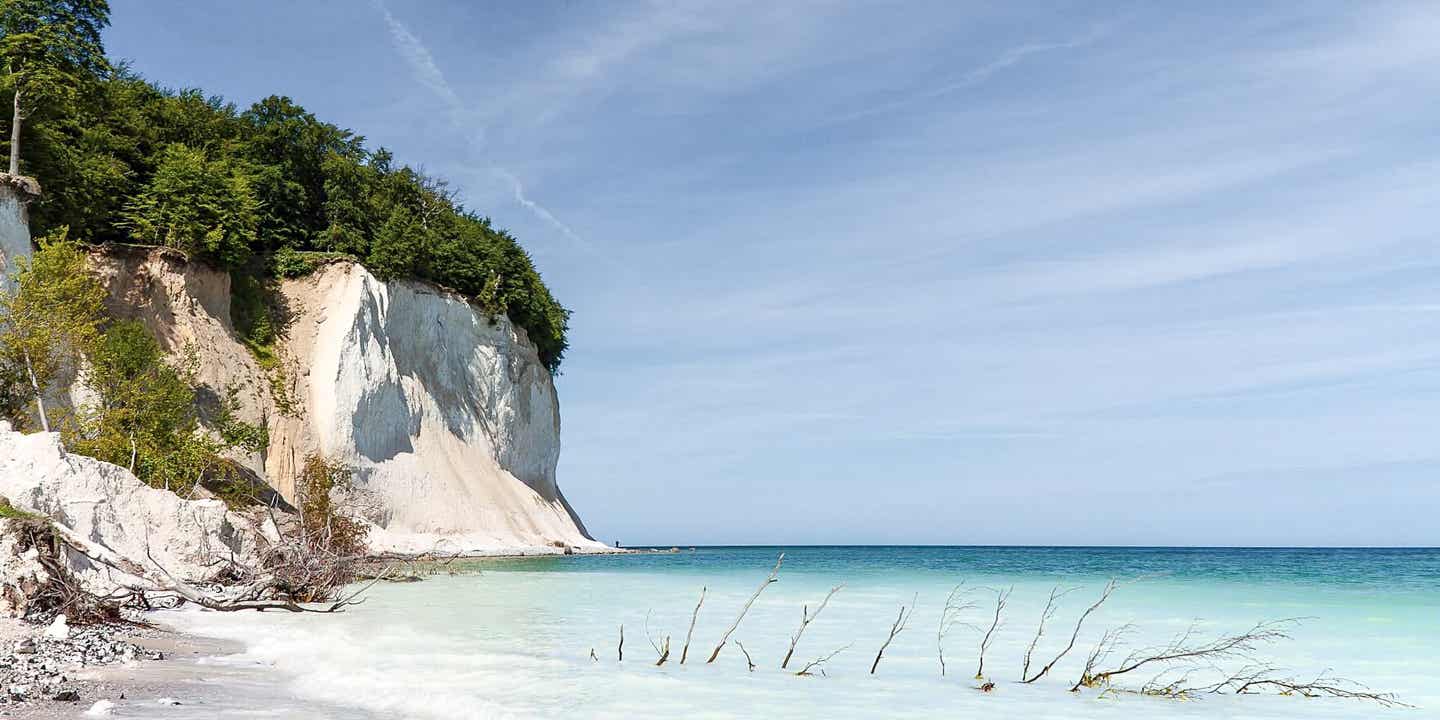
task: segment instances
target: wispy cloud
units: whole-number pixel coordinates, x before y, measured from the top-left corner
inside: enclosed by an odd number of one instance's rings
[[[826,124],[839,124],[888,113],[940,98],[953,93],[980,85],[1001,71],[1019,64],[1033,56],[1085,47],[1095,42],[1105,34],[1099,27],[1085,34],[1068,40],[1053,42],[1028,42],[1007,49],[990,61],[971,68],[962,73],[957,80],[899,99],[880,103],[849,113],[830,118]]]

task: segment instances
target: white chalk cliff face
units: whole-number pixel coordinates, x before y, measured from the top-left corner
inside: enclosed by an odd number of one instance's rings
[[[605,547],[590,539],[557,487],[555,471],[560,449],[558,404],[553,383],[527,338],[503,316],[492,322],[462,297],[419,282],[381,282],[356,263],[333,263],[304,278],[284,281],[279,288],[289,321],[279,372],[262,369],[234,335],[230,311],[230,278],[161,250],[120,249],[94,254],[92,262],[111,292],[110,309],[115,315],[142,319],[172,353],[193,346],[199,357],[199,380],[219,396],[232,386],[240,391],[242,419],[266,423],[272,440],[267,451],[241,460],[292,501],[296,471],[311,452],[351,466],[358,494],[376,528],[370,535],[376,551],[495,553],[594,551]]]
[[[8,289],[12,287],[10,278],[16,269],[15,260],[22,257],[29,257],[31,253],[31,241],[28,228],[26,212],[19,183],[12,184],[11,176],[0,172],[0,289]]]

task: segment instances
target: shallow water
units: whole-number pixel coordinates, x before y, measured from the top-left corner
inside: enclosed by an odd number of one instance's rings
[[[285,717],[303,704],[307,717],[361,718],[580,717],[810,717],[1245,718],[1429,717],[1440,708],[1440,550],[788,547],[779,582],[769,585],[713,665],[702,663],[781,549],[746,547],[650,554],[495,561],[471,565],[479,572],[436,577],[421,583],[378,586],[364,605],[334,616],[249,615],[182,612],[164,618],[185,630],[246,642],[247,652],[217,662],[272,671],[273,687],[252,678],[229,699],[249,710],[205,708],[205,717]],[[1095,639],[1106,629],[1132,623],[1131,648],[1166,641],[1198,621],[1201,635],[1243,631],[1261,620],[1302,617],[1290,640],[1262,648],[1258,658],[1300,678],[1327,671],[1397,695],[1419,709],[1383,709],[1366,701],[1262,696],[1208,696],[1190,701],[1067,692]],[[949,675],[939,675],[936,630],[947,593],[962,579],[980,605],[960,619],[985,628],[993,611],[994,588],[1015,588],[985,664],[996,691],[978,693],[973,678],[980,632],[958,624],[944,640]],[[1048,677],[1030,686],[1014,683],[1051,587],[1072,587],[1035,652],[1046,662],[1067,643],[1075,619],[1113,576],[1124,584],[1087,622],[1079,642]],[[822,677],[798,677],[777,669],[806,602],[814,608],[832,584],[846,585],[804,635],[791,668],[843,646]],[[915,616],[887,651],[875,676],[868,670],[900,607],[917,598]],[[708,587],[687,664],[678,665],[685,629],[702,587]],[[660,668],[646,636],[671,635],[672,660]],[[619,624],[625,624],[625,661],[616,662]],[[741,643],[758,666],[748,672]],[[1155,676],[1137,673],[1131,688]]]

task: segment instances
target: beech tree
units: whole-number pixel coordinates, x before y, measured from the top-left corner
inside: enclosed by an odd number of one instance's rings
[[[51,430],[44,402],[44,392],[64,369],[76,367],[82,352],[91,347],[98,336],[105,294],[103,287],[87,270],[85,254],[61,233],[52,239],[42,239],[40,250],[29,260],[21,258],[14,293],[0,293],[0,360],[29,386],[28,394],[35,404],[42,430]]]
[[[85,79],[99,76],[107,67],[100,33],[109,23],[109,8],[107,0],[0,0],[0,66],[4,69],[3,86],[12,96],[12,114],[8,172],[13,175],[19,174],[20,143],[23,121],[37,105],[70,96]]]

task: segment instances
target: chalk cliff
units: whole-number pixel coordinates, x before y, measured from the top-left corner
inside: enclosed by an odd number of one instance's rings
[[[0,289],[10,289],[10,275],[15,271],[15,259],[29,256],[31,252],[31,241],[27,222],[26,203],[39,192],[36,182],[29,178],[0,173]]]
[[[555,484],[560,425],[558,403],[551,378],[524,333],[502,316],[492,320],[460,296],[417,281],[382,282],[357,264],[342,261],[325,265],[309,276],[279,283],[276,296],[287,320],[276,366],[263,367],[237,338],[232,317],[230,276],[161,249],[109,248],[92,253],[92,265],[110,292],[109,309],[114,316],[142,320],[172,354],[194,348],[205,393],[222,398],[231,387],[238,391],[241,419],[265,424],[271,436],[267,450],[238,459],[292,501],[297,467],[313,452],[342,462],[353,468],[356,499],[376,526],[370,537],[376,551],[420,552],[434,550],[475,554],[594,551],[605,547],[591,539]]]

